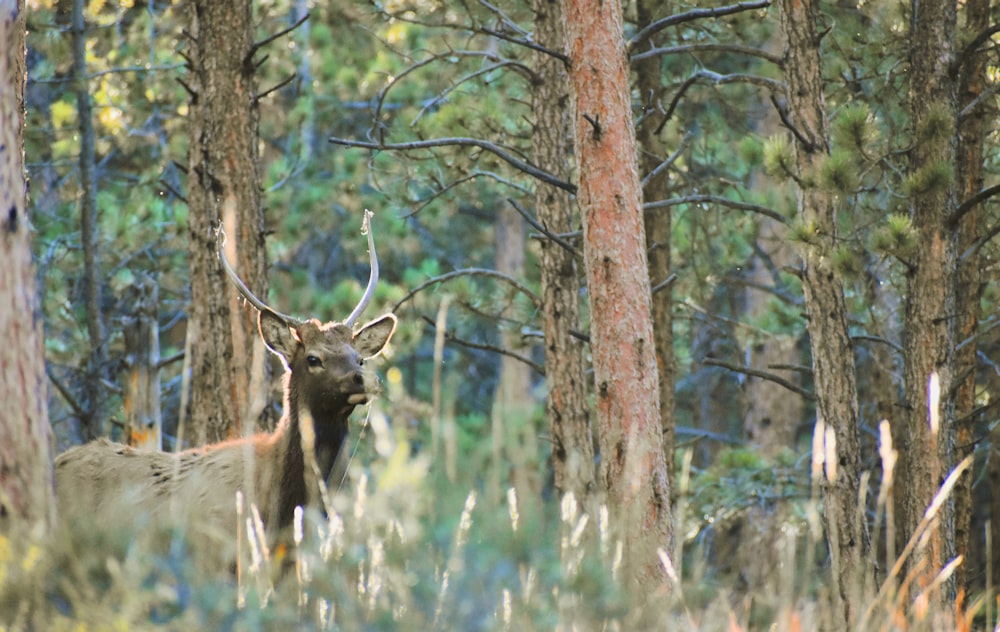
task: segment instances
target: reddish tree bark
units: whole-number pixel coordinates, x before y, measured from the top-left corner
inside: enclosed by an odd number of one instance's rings
[[[552,437],[552,463],[555,485],[562,493],[573,492],[580,500],[590,495],[595,487],[594,438],[591,424],[585,373],[584,345],[570,333],[581,328],[581,262],[577,256],[552,240],[542,240],[540,244],[540,267],[545,345],[545,366],[548,391],[546,410]],[[570,123],[572,112],[565,63],[552,56],[538,51],[534,68],[539,78],[533,87],[533,110],[535,118],[531,156],[538,167],[565,181],[569,181],[573,160],[572,133]],[[579,218],[572,196],[564,190],[539,182],[535,191],[535,206],[538,219],[552,234],[568,233],[578,227]],[[535,0],[535,41],[551,50],[563,51],[566,45],[559,0]]]
[[[583,216],[584,254],[591,322],[591,345],[596,387],[597,420],[601,458],[600,476],[625,549],[626,574],[633,580],[655,579],[662,571],[655,549],[671,550],[670,492],[661,438],[658,375],[651,318],[651,302],[628,68],[623,38],[621,3],[592,0],[562,0],[570,62],[569,74],[576,117],[574,123],[576,155],[579,162],[578,198]]]

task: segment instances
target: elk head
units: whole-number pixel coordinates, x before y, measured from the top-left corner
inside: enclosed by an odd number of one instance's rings
[[[307,418],[312,421],[313,428],[301,428],[304,437],[314,436],[316,452],[325,475],[347,433],[346,417],[355,406],[367,402],[369,396],[363,374],[363,361],[379,354],[394,333],[397,321],[393,314],[388,313],[355,330],[353,326],[372,298],[379,276],[379,267],[370,224],[371,212],[366,210],[363,229],[368,235],[371,271],[367,287],[357,306],[343,322],[322,323],[316,319],[302,320],[281,313],[267,305],[252,293],[230,264],[223,249],[225,236],[220,226],[217,239],[220,261],[227,275],[244,299],[258,309],[258,326],[260,334],[267,347],[281,358],[286,368],[285,414],[296,427]]]

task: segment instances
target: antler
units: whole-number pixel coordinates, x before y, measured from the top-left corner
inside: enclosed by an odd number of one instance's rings
[[[370,258],[370,277],[365,292],[356,307],[343,322],[347,326],[352,327],[368,305],[374,294],[379,277],[379,266],[371,226],[372,212],[366,208],[362,226],[362,233],[367,234]],[[221,263],[227,275],[236,287],[244,299],[260,311],[270,311],[286,322],[302,322],[297,319],[277,311],[269,306],[253,294],[242,279],[238,275],[226,257],[224,248],[226,235],[221,222],[216,232],[218,252]]]
[[[226,239],[225,231],[221,223],[216,232],[217,245],[220,261],[227,275],[236,287],[243,298],[261,312],[268,311],[272,312],[287,323],[294,323],[301,322],[300,320],[277,311],[269,306],[254,295],[244,282],[238,275],[226,257],[224,247]]]
[[[373,233],[371,227],[371,220],[373,213],[366,208],[362,226],[362,233],[368,235],[368,240],[370,259],[370,278],[364,294],[358,304],[344,322],[347,326],[352,327],[357,319],[364,311],[374,294],[375,289],[379,276],[379,266],[373,238]]]

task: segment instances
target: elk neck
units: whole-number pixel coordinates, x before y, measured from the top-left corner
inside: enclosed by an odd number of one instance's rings
[[[311,459],[306,458],[307,450],[311,450],[323,481],[328,483],[342,446],[349,432],[348,419],[355,406],[347,403],[342,399],[323,402],[309,402],[299,391],[292,379],[286,386],[285,417],[279,423],[279,443],[277,447],[281,455],[281,481],[278,505],[278,523],[282,527],[292,524],[295,506],[308,504],[309,498],[309,489],[315,485]]]

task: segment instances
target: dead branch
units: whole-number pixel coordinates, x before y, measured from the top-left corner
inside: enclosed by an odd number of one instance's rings
[[[449,146],[472,146],[488,151],[519,170],[548,184],[575,194],[576,186],[572,184],[565,182],[525,161],[515,157],[499,146],[491,142],[473,138],[461,137],[454,137],[398,143],[369,142],[333,137],[329,137],[329,142],[342,146],[376,150],[399,151],[409,151]]]

